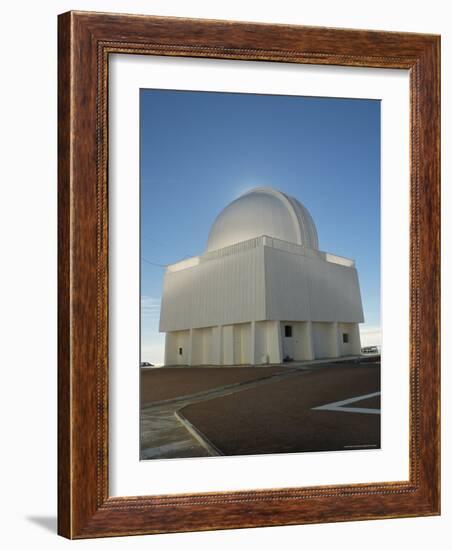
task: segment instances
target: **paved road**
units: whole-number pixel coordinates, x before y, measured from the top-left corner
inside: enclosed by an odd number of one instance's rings
[[[269,384],[258,384],[243,391],[215,397],[205,401],[185,406],[179,413],[184,420],[194,426],[213,447],[225,455],[250,455],[274,453],[289,453],[315,451],[331,451],[362,448],[380,448],[380,370],[378,366],[364,365],[334,365],[329,368],[315,370],[273,381]]]
[[[206,390],[175,398],[148,404],[142,407],[140,423],[141,437],[141,459],[160,458],[173,458],[211,456],[219,454],[212,448],[202,444],[177,417],[176,413],[186,406],[211,399],[228,395],[290,376],[299,376],[303,371],[286,367],[274,369],[253,367],[254,373],[252,379],[219,386]],[[184,368],[184,372],[179,372],[179,378],[188,376],[191,372]],[[209,377],[209,370],[203,368],[204,376]]]
[[[248,366],[220,367],[174,367],[142,369],[140,383],[140,400],[143,407],[165,400],[178,398],[214,389],[236,383],[257,380],[276,373],[287,371],[288,367],[284,366],[278,366],[252,367]]]
[[[163,459],[238,454],[256,454],[263,452],[297,452],[304,449],[295,448],[303,437],[299,427],[306,424],[304,415],[308,414],[312,425],[312,415],[320,419],[329,431],[341,432],[342,426],[334,418],[334,411],[313,411],[314,405],[321,405],[349,397],[343,390],[352,387],[353,396],[379,390],[379,362],[373,367],[363,362],[362,366],[349,363],[325,363],[321,365],[297,365],[273,367],[192,368],[160,369],[146,372],[145,384],[141,386],[142,405],[140,422],[142,459]],[[351,434],[360,432],[365,436],[372,430],[372,440],[379,441],[379,416],[373,414],[374,419],[366,418],[360,421],[357,414],[348,414],[338,411],[336,417],[346,416],[351,429]],[[310,441],[318,445],[315,426],[310,429]],[[375,399],[360,406],[375,406]],[[359,407],[360,403],[351,403],[350,407]],[[296,425],[289,421],[297,417]],[[285,441],[280,440],[285,433]],[[304,410],[299,409],[302,402]],[[341,373],[348,373],[345,378]]]

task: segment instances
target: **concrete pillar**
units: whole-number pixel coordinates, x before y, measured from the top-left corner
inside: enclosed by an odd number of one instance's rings
[[[282,363],[282,346],[281,327],[279,321],[269,321],[267,325],[267,348],[269,360],[270,363]]]
[[[187,356],[187,364],[188,366],[192,366],[192,359],[193,341],[193,328],[189,329],[188,343]]]
[[[191,354],[190,359],[190,364],[194,366],[198,366],[198,365],[202,364],[203,352],[202,330],[198,329],[192,329],[190,335],[191,344],[190,349]]]
[[[276,325],[277,341],[279,357],[277,362],[280,363],[284,362],[283,361],[283,354],[282,339],[281,326],[281,322],[277,320]]]
[[[312,325],[312,321],[307,321],[305,325],[306,335],[305,341],[306,343],[306,360],[314,360],[315,358],[314,347],[314,339]]]
[[[222,342],[222,356],[223,354],[222,364],[227,365],[234,365],[234,353],[233,330],[233,325],[228,325],[223,327]]]
[[[170,332],[166,332],[168,333],[165,333],[165,344],[164,361],[164,365],[170,365],[171,363],[171,355],[172,357],[171,348],[173,343],[174,337]]]
[[[255,356],[254,354],[255,361],[254,365],[267,364],[269,361],[268,344],[267,339],[269,336],[267,333],[267,329],[268,321],[261,321],[259,322],[255,322],[254,336],[255,348]]]
[[[251,321],[250,325],[250,364],[252,365],[256,365],[258,361],[256,345],[256,323],[255,321]]]
[[[351,340],[351,344],[352,354],[355,355],[360,355],[361,353],[361,343],[360,338],[359,325],[356,323],[354,323],[351,328],[351,335],[350,333]]]
[[[340,352],[342,345],[339,340],[341,336],[341,332],[339,330],[338,323],[333,321],[332,326],[331,351],[332,357],[338,357],[342,354]]]
[[[218,325],[220,326],[212,327],[212,364],[217,365],[222,365],[222,326]]]

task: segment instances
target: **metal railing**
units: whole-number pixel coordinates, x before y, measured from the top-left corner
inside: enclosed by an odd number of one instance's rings
[[[190,258],[168,266],[168,271],[177,271],[193,267],[204,261],[208,261],[236,254],[262,246],[264,246],[288,252],[293,254],[305,256],[313,258],[320,258],[328,262],[349,267],[354,267],[355,263],[353,260],[333,254],[312,249],[301,245],[276,238],[263,235],[262,236],[250,239],[216,250],[204,253],[203,255]]]

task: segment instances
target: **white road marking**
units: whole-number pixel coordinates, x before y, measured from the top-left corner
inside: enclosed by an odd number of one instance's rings
[[[379,409],[364,408],[354,407],[348,407],[344,406],[347,405],[377,396],[381,394],[381,392],[375,392],[373,393],[364,395],[343,400],[317,407],[315,407],[311,410],[326,410],[340,412],[358,413],[371,414],[381,414],[381,410]]]

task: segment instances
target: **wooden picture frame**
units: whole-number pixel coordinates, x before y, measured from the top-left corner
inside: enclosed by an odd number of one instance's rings
[[[58,208],[59,212],[58,275],[59,310],[58,317],[58,533],[69,538],[81,538],[402,517],[437,515],[440,511],[440,374],[439,370],[440,328],[440,214],[440,123],[440,38],[434,35],[217,21],[81,12],[69,12],[59,16],[58,109]],[[199,57],[381,68],[409,69],[411,118],[410,247],[410,430],[409,481],[245,491],[138,497],[110,497],[108,487],[108,290],[108,61],[111,53]]]

